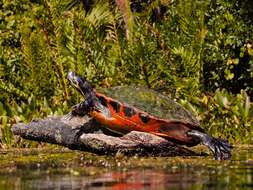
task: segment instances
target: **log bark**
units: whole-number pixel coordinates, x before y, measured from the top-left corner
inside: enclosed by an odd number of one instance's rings
[[[195,152],[177,145],[162,138],[154,135],[142,132],[133,131],[123,136],[118,136],[101,126],[92,119],[88,117],[75,117],[70,120],[64,118],[59,116],[57,117],[49,117],[42,119],[36,119],[27,124],[21,123],[15,124],[12,128],[12,133],[26,139],[45,142],[64,146],[73,149],[87,151],[99,154],[107,155],[119,153],[122,153],[126,155],[132,155],[134,154],[146,156],[188,156],[197,155]]]

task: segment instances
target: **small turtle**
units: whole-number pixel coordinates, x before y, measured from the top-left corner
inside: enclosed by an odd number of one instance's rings
[[[82,102],[74,106],[68,117],[88,115],[110,130],[117,133],[125,134],[131,131],[140,131],[154,134],[176,143],[189,146],[194,146],[201,143],[207,146],[213,153],[216,160],[223,160],[230,159],[232,146],[225,140],[214,138],[205,133],[197,119],[188,111],[179,104],[165,96],[155,91],[143,87],[123,86],[116,87],[105,89],[97,89],[97,91],[92,87],[88,81],[78,76],[73,72],[68,72],[68,78],[71,83],[86,99]]]

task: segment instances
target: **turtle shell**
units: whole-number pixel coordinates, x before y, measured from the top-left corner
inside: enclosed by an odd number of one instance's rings
[[[173,100],[153,90],[142,87],[130,86],[119,86],[105,89],[97,89],[98,92],[103,94],[120,102],[143,111],[157,118],[165,120],[173,120],[180,121],[185,123],[189,123],[197,127],[201,127],[198,121],[189,111],[184,108],[179,104]]]

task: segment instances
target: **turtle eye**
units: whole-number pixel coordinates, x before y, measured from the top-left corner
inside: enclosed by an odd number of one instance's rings
[[[80,88],[80,87],[83,83],[82,79],[81,78],[77,76],[72,76],[74,77],[70,79],[71,83],[78,88]]]
[[[76,84],[76,86],[80,87],[81,85],[82,83],[83,85],[83,82],[81,78],[79,77],[75,77],[75,80],[74,80]]]

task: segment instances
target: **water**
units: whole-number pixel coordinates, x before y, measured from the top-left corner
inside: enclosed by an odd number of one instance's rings
[[[232,160],[228,161],[215,161],[210,157],[195,157],[155,158],[125,157],[121,155],[114,157],[99,156],[92,154],[67,150],[55,152],[40,151],[33,150],[32,152],[20,152],[14,151],[10,152],[0,153],[0,190],[27,190],[34,189],[43,190],[54,189],[59,190],[72,189],[76,190],[83,189],[110,190],[120,190],[124,189],[128,190],[157,189],[155,190],[176,189],[241,189],[253,189],[253,146],[235,147]]]

